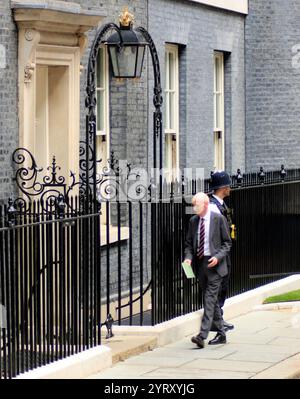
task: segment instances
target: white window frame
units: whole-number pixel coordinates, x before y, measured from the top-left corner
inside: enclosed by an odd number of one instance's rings
[[[97,131],[96,135],[96,139],[103,137],[105,137],[105,142],[107,151],[106,155],[106,159],[102,159],[102,162],[98,164],[99,169],[100,168],[99,172],[102,172],[102,169],[109,166],[107,162],[110,156],[110,120],[109,118],[110,114],[109,101],[110,97],[109,70],[109,60],[107,48],[104,44],[100,47],[103,48],[102,70],[104,74],[102,77],[103,87],[98,86],[98,82],[96,79],[96,86],[97,104],[99,98],[98,94],[101,90],[104,91],[104,102],[102,105],[104,108],[103,112],[104,116],[104,130]],[[107,238],[106,234],[107,228],[107,221],[109,224],[109,245],[118,242],[118,227],[111,225],[111,206],[109,212],[109,221],[106,220],[107,213],[106,202],[103,202],[102,204],[100,220],[100,226],[101,246],[107,245]],[[129,239],[129,227],[122,226],[120,230],[121,232],[121,241]],[[96,77],[98,77],[98,64],[96,64]],[[99,111],[96,105],[96,113]],[[98,56],[97,63],[99,59],[99,54]],[[98,123],[97,128],[98,130]]]
[[[177,179],[179,180],[179,50],[177,45],[171,44],[166,44],[165,49],[165,125],[164,134],[165,138],[164,145],[168,140],[169,144],[168,148],[165,152],[165,168],[168,170],[165,170],[165,177],[167,181],[171,181]],[[170,70],[169,63],[169,53],[173,54],[175,62],[174,63],[174,88],[170,90],[169,83],[169,74]],[[174,94],[174,109],[172,125],[173,127],[171,130],[170,125],[169,116],[170,114],[168,106],[171,102],[167,100],[170,98],[170,94]],[[172,149],[173,145],[174,137],[176,141],[176,162],[175,169],[174,171],[173,158],[174,154]],[[168,165],[172,165],[173,167],[171,170]]]
[[[102,52],[103,56],[101,60],[102,64],[101,66],[103,87],[100,86],[98,80],[98,70],[99,66],[100,50],[99,51],[96,64],[96,95],[97,103],[95,111],[96,113],[96,144],[97,154],[94,155],[97,157],[98,161],[100,157],[100,153],[98,150],[99,146],[105,145],[106,151],[104,150],[102,154],[102,162],[97,163],[97,173],[102,174],[104,168],[108,166],[108,162],[110,151],[110,137],[109,108],[109,67],[107,47],[105,45],[101,45]],[[99,95],[100,91],[104,91],[104,101],[99,105],[104,108],[102,112],[104,117],[103,130],[98,130],[98,106],[100,99]],[[106,214],[106,204],[105,202],[102,203],[101,228],[101,238],[106,237],[105,232],[106,231],[104,227],[107,223]],[[103,186],[99,187],[103,190],[104,188]],[[112,226],[110,226],[110,231],[111,233]],[[111,216],[109,213],[109,222]],[[102,242],[101,245],[105,245]]]
[[[97,130],[96,134],[98,139],[98,136],[102,136],[106,143],[106,159],[104,160],[105,166],[110,153],[110,135],[109,106],[109,67],[107,47],[104,44],[100,47],[103,49],[102,54],[103,54],[102,63],[102,68],[103,74],[102,78],[103,82],[103,87],[98,86],[98,79],[96,82],[96,87],[97,105],[100,97],[99,95],[100,91],[104,91],[104,102],[100,105],[103,106],[104,124],[104,130],[98,130],[98,121],[97,123]],[[98,76],[98,66],[99,68],[98,62],[100,55],[100,50],[99,52],[96,66],[97,70],[96,76]],[[97,120],[98,120],[98,106],[96,106]]]
[[[215,170],[224,170],[225,166],[225,112],[224,89],[224,53],[216,51],[214,53],[214,166]],[[216,61],[219,61],[221,67],[219,71],[220,90],[217,91]],[[217,118],[218,96],[220,100],[219,103],[220,108],[219,110],[219,127],[217,124]]]

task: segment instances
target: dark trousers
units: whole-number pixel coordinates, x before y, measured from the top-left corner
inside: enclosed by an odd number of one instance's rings
[[[223,308],[227,295],[229,287],[229,282],[231,270],[231,265],[228,264],[228,275],[227,275],[223,278],[219,293],[218,298],[220,309],[221,307],[222,315],[223,315]]]
[[[208,268],[208,259],[211,257],[205,257],[200,261],[198,261],[197,270],[197,276],[199,280],[203,293],[204,301],[204,312],[202,320],[201,327],[199,335],[202,339],[206,339],[213,323],[220,334],[225,336],[223,320],[220,306],[219,305],[218,297],[223,278],[218,274],[215,268]]]

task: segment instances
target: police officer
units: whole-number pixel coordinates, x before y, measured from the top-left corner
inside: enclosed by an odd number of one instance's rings
[[[230,195],[230,190],[231,180],[228,174],[224,171],[219,171],[212,174],[211,179],[211,188],[212,194],[209,195],[210,201],[210,210],[213,212],[220,213],[226,218],[231,236],[232,239],[235,239],[235,227],[232,222],[232,218],[231,211],[225,203],[223,199]],[[228,275],[224,277],[220,289],[218,297],[220,307],[223,315],[223,308],[227,294],[228,290],[229,281],[231,270],[231,260],[229,254],[227,260],[228,271]],[[233,330],[234,326],[233,325],[224,321],[224,325],[225,331]],[[213,325],[211,330],[216,331]],[[218,333],[215,338],[217,341],[218,337]]]

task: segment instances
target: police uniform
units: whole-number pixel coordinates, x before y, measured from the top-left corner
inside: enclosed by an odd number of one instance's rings
[[[235,227],[232,222],[232,211],[221,198],[214,194],[209,195],[210,201],[210,211],[222,214],[227,220],[228,228],[232,239],[235,239]],[[227,257],[228,275],[224,277],[221,286],[218,297],[219,305],[223,314],[223,308],[226,298],[228,292],[229,284],[229,280],[231,272],[231,264],[230,253]],[[214,191],[226,186],[230,186],[231,182],[229,175],[225,172],[217,172],[212,175],[211,185],[211,189]],[[225,326],[227,325],[228,329],[232,329],[234,327],[230,324],[225,322]],[[211,329],[214,330],[214,325]]]

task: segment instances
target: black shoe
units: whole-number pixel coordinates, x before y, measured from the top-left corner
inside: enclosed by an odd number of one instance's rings
[[[204,340],[199,336],[195,336],[191,338],[191,341],[195,344],[200,348],[202,348],[200,349],[204,348]]]
[[[215,338],[208,342],[209,345],[213,345],[224,344],[227,342],[226,337],[227,336],[221,335],[219,332],[215,337]]]
[[[234,325],[231,324],[224,321],[224,328],[225,332],[228,331],[232,330],[234,329]]]

